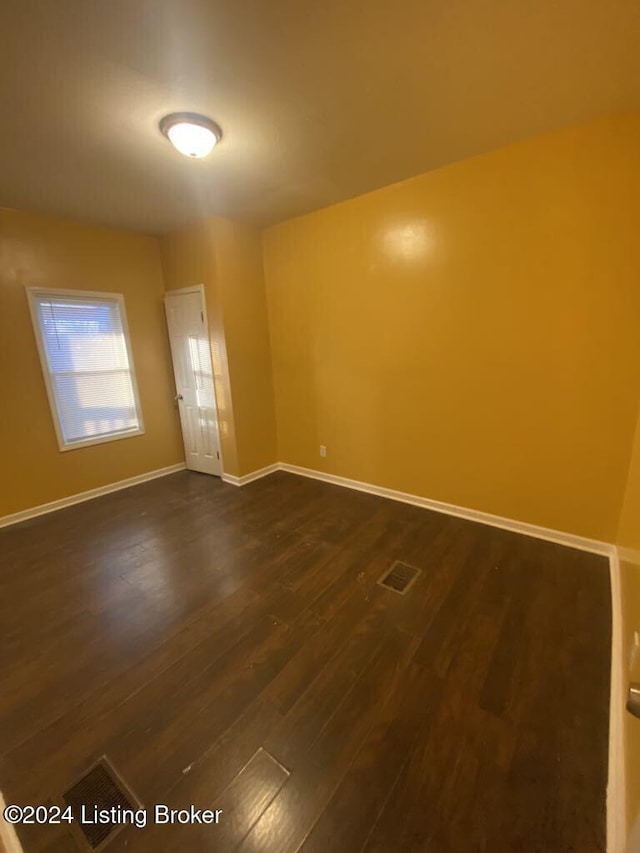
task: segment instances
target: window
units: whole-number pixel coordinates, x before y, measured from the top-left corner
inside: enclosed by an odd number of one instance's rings
[[[41,362],[60,450],[65,450],[140,434],[144,432],[129,341],[123,297],[118,294],[60,290],[44,290],[29,288],[28,295]]]

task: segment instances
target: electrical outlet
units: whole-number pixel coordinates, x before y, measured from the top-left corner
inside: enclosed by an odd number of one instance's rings
[[[325,445],[320,445],[319,451],[320,455],[320,457],[326,457],[327,455],[327,449]]]

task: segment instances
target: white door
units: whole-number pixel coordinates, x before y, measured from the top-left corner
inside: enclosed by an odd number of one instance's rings
[[[220,447],[210,347],[204,300],[204,289],[200,286],[173,291],[165,294],[165,305],[176,387],[176,397],[178,401],[187,468],[209,474],[221,475]]]

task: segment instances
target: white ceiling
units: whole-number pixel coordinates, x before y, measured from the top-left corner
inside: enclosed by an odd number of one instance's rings
[[[0,204],[159,233],[215,213],[263,225],[287,218],[505,144],[604,114],[640,108],[640,2],[634,0],[224,0],[0,0]],[[189,161],[174,151],[156,128],[164,113],[184,110],[206,113],[223,127],[224,139],[206,161]]]

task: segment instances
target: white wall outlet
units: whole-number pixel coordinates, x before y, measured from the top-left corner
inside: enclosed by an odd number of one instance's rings
[[[325,445],[320,445],[319,451],[320,455],[320,457],[324,457],[323,458],[327,456],[327,449]]]

